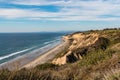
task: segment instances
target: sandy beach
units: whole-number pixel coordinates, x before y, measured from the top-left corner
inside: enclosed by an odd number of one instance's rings
[[[43,64],[44,63],[55,57],[55,55],[56,55],[65,49],[65,47],[67,47],[69,42],[67,41],[66,41],[61,44],[50,50],[39,57],[33,61],[32,61],[29,63],[23,66],[22,68],[32,68],[39,64]]]
[[[39,49],[36,53],[36,51],[28,54],[24,56],[22,56],[18,58],[13,60],[0,65],[0,69],[4,69],[2,68],[6,69],[6,68],[10,70],[14,70],[24,68],[32,68],[39,64],[42,64],[50,60],[55,57],[55,55],[59,53],[63,50],[64,50],[65,47],[68,46],[68,41],[64,41],[62,42],[59,44],[58,44],[54,47],[50,49],[46,50],[46,49],[42,51],[44,52],[40,52]]]

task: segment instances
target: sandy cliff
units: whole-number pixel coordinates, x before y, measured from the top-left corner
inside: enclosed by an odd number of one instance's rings
[[[82,59],[82,56],[89,52],[89,51],[94,50],[94,49],[99,47],[99,49],[101,45],[102,46],[102,45],[107,43],[109,41],[104,37],[98,35],[100,34],[96,33],[92,32],[94,33],[87,33],[89,34],[81,33],[77,33],[69,35],[63,37],[64,40],[66,40],[70,41],[70,45],[67,50],[65,54],[62,56],[56,58],[51,62],[54,64],[60,65],[68,63],[71,63],[76,61]],[[105,48],[105,46],[101,47],[101,48]]]

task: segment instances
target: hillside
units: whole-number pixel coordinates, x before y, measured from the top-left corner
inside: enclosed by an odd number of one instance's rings
[[[65,48],[62,52],[58,53],[53,59],[44,64],[36,66],[36,67],[29,69],[25,69],[25,68],[20,70],[10,71],[5,69],[0,71],[0,80],[120,80],[120,29],[106,29],[104,30],[94,30],[82,32],[78,32],[64,36],[63,35],[63,40],[64,40],[69,42],[69,46]]]

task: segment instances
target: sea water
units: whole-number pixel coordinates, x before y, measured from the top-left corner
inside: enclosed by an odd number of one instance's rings
[[[0,33],[0,64],[1,64],[14,59],[18,57],[22,56],[26,54],[30,54],[29,53],[37,50],[38,49],[39,49],[39,53],[42,52],[46,51],[45,50],[46,48],[46,50],[50,47],[52,47],[61,42],[61,37],[67,33],[54,32],[56,33],[45,32],[47,33]]]

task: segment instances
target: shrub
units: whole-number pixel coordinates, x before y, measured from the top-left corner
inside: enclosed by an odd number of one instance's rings
[[[102,37],[101,37],[95,42],[94,47],[97,49],[101,49],[105,50],[109,44],[110,43],[109,39]]]
[[[40,70],[51,69],[58,67],[57,65],[50,63],[44,63],[46,64],[42,64],[35,67],[36,68]]]

